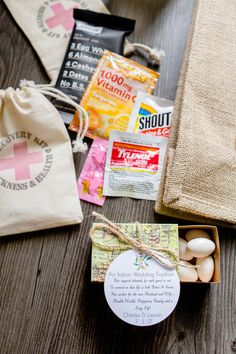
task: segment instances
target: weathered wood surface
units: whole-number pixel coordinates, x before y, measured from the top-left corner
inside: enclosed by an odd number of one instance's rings
[[[221,253],[221,284],[212,286],[196,285],[186,285],[181,287],[181,297],[176,309],[168,319],[158,325],[147,328],[132,327],[120,321],[110,310],[105,300],[102,286],[90,284],[90,256],[91,246],[88,234],[92,220],[90,216],[92,209],[101,211],[101,209],[82,202],[85,219],[81,226],[65,227],[54,230],[47,230],[18,236],[2,238],[0,242],[0,353],[14,354],[43,353],[83,353],[87,354],[136,353],[188,354],[231,353],[236,351],[235,280],[236,267],[235,256],[236,243],[235,230],[220,229]],[[115,14],[137,18],[136,31],[131,38],[136,41],[163,48],[167,54],[161,66],[161,78],[158,88],[158,93],[165,98],[174,99],[178,77],[182,60],[187,32],[191,18],[194,0],[111,0],[108,4],[109,9]],[[21,78],[33,79],[37,82],[47,82],[47,77],[40,62],[28,41],[14,21],[2,2],[0,2],[0,88],[11,86],[16,88]],[[129,222],[137,220],[141,222],[170,222],[174,220],[157,215],[153,211],[154,203],[126,198],[107,199],[102,212],[109,218],[117,222]],[[76,168],[79,173],[85,158],[79,154],[76,163]],[[137,57],[140,62],[146,62]]]

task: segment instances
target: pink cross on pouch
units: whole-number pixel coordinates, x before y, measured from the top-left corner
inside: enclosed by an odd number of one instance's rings
[[[73,13],[73,8],[65,9],[61,3],[58,3],[51,5],[51,10],[52,10],[54,14],[55,15],[49,18],[45,21],[49,28],[52,29],[60,25],[62,25],[66,31],[70,30],[72,29],[74,24]]]
[[[17,180],[21,180],[30,179],[30,165],[35,164],[43,163],[43,155],[42,151],[38,152],[29,153],[28,150],[27,146],[27,142],[21,142],[19,143],[15,143],[13,148],[14,152],[14,156],[9,158],[4,158],[0,159],[0,171],[11,169],[15,168],[15,179]]]

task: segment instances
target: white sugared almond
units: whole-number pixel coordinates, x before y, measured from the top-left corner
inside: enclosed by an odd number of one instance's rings
[[[185,260],[187,261],[192,259],[194,257],[191,254],[187,249],[187,243],[184,239],[180,238],[179,239],[179,257],[181,260]]]
[[[214,262],[212,257],[210,256],[206,256],[208,257],[198,258],[196,261],[196,265],[200,266],[201,267],[197,268],[196,267],[199,278],[202,282],[209,282],[211,279],[213,275],[214,271]]]
[[[205,238],[197,238],[190,240],[187,244],[187,250],[191,253],[193,257],[200,258],[202,258],[207,256],[214,252],[215,248],[215,244],[212,241]]]
[[[185,239],[188,241],[189,241],[196,238],[203,238],[210,239],[210,237],[206,231],[201,229],[192,229],[188,231],[187,231],[185,235]]]
[[[198,277],[198,274],[195,268],[193,267],[190,268],[182,266],[184,265],[191,266],[191,263],[190,263],[186,261],[179,261],[178,269],[178,273],[179,275],[180,281],[185,282],[193,282],[197,281]]]

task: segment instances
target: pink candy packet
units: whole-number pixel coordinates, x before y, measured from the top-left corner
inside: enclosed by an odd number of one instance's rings
[[[105,196],[103,196],[103,186],[105,166],[106,160],[106,155],[109,141],[99,138],[95,138],[92,144],[88,155],[78,180],[78,187],[79,195],[80,199],[102,206],[105,200]]]

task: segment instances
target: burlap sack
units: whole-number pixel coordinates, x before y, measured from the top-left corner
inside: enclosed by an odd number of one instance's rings
[[[236,153],[235,149],[236,129],[235,111],[236,105],[236,85],[233,75],[236,70],[236,46],[235,29],[236,3],[229,0],[221,0],[214,2],[207,0],[203,0],[196,3],[192,26],[190,33],[176,98],[173,116],[173,122],[167,155],[165,176],[162,181],[162,187],[158,196],[156,206],[156,211],[162,214],[198,221],[231,225],[236,224]]]
[[[37,230],[78,223],[82,222],[82,214],[78,194],[70,139],[63,122],[54,106],[37,89],[27,88],[20,90],[9,88],[5,91],[0,89],[0,211],[1,219],[0,236]]]

